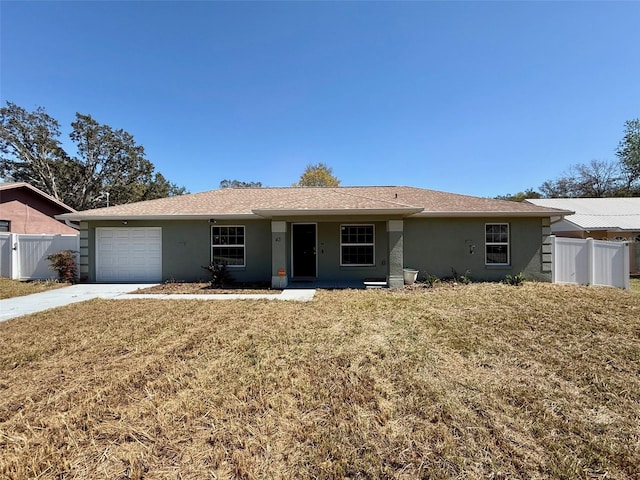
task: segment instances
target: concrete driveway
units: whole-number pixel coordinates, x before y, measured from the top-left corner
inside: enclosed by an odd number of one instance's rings
[[[70,286],[29,295],[0,300],[0,321],[34,313],[96,298],[113,299],[138,289],[152,286],[148,284],[78,284]]]
[[[251,300],[262,299],[300,301],[311,301],[315,294],[315,289],[298,289],[284,290],[279,294],[212,294],[198,295],[170,294],[128,294],[139,289],[154,286],[151,284],[80,284],[25,296],[0,300],[0,322],[25,315],[84,301],[96,298],[125,300],[130,299],[170,299],[191,300],[195,299],[202,300],[235,300],[240,299]]]

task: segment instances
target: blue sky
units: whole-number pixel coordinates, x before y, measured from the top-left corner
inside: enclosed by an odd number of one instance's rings
[[[76,112],[90,114],[99,122],[131,132],[161,174],[192,192],[216,189],[223,178],[262,182],[266,186],[286,186],[296,182],[307,164],[325,162],[344,185],[406,185],[490,197],[537,187],[567,170],[573,164],[615,159],[615,150],[623,134],[624,122],[640,115],[640,2],[185,2],[1,1],[0,98],[31,110],[41,106],[61,123],[65,143]]]

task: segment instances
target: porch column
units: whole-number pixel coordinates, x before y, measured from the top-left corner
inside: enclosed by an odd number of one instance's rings
[[[387,222],[388,242],[388,253],[389,251],[388,265],[387,284],[389,288],[402,288],[404,284],[403,271],[403,220],[390,220]]]
[[[88,222],[80,222],[79,243],[79,276],[80,282],[89,282],[89,239]]]
[[[271,282],[272,288],[281,289],[286,288],[288,284],[288,273],[286,269],[287,265],[286,244],[287,244],[286,239],[287,225],[285,221],[271,221],[272,243],[272,256],[272,280]]]

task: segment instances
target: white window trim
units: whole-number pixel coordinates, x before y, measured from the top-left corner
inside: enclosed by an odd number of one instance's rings
[[[510,249],[511,239],[510,224],[502,222],[501,223],[493,222],[485,223],[484,235],[485,237],[485,247],[484,251],[485,255],[485,266],[502,266],[511,264],[510,259]],[[487,253],[487,247],[494,245],[507,245],[507,259],[506,263],[492,263],[488,262]],[[498,225],[507,227],[507,242],[487,242],[486,237],[486,229],[488,225]]]
[[[376,265],[376,261],[375,240],[376,239],[375,226],[374,224],[341,224],[339,233],[340,243],[340,266],[345,267],[361,267],[365,266],[368,267]],[[345,264],[343,261],[343,246],[371,246],[373,250],[372,263],[368,264]],[[372,227],[373,243],[342,243],[342,229],[345,227],[364,227]]]
[[[227,268],[246,268],[246,225],[212,225],[210,232],[211,233],[210,240],[210,263],[213,263],[214,259],[214,248],[243,248],[243,259],[241,265],[226,265]],[[243,228],[244,244],[222,245],[213,245],[214,234],[213,232],[214,228]]]

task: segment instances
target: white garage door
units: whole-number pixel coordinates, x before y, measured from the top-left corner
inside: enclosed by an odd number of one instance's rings
[[[162,229],[158,227],[121,227],[116,228],[96,228],[96,281],[101,282],[158,282],[162,280]]]

